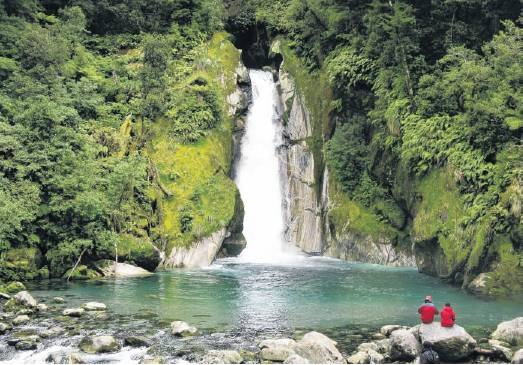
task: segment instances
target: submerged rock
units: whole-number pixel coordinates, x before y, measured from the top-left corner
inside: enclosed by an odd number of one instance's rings
[[[62,312],[64,316],[75,317],[80,317],[84,314],[85,310],[82,308],[70,308],[63,310],[63,312]]]
[[[415,359],[419,355],[421,350],[421,346],[414,335],[409,331],[404,329],[400,329],[392,332],[390,337],[391,343],[391,359],[394,361],[411,361]]]
[[[59,326],[53,326],[40,332],[39,335],[44,338],[51,338],[59,336],[65,333],[65,329]]]
[[[152,341],[142,336],[129,336],[124,338],[124,346],[137,347],[148,347],[152,346]]]
[[[432,343],[434,350],[438,353],[441,360],[454,362],[453,361],[461,360],[472,354],[476,346],[476,342],[466,331],[463,327],[456,325],[452,327],[442,327],[439,322],[434,322],[430,324],[421,324],[418,331],[421,343],[427,341]]]
[[[523,345],[523,317],[519,317],[512,320],[503,322],[498,325],[496,330],[493,332],[491,337],[496,340],[504,341],[514,346],[519,346]]]
[[[197,328],[189,325],[188,323],[181,321],[175,321],[171,323],[171,334],[177,336],[184,337],[189,336],[193,336],[197,334]]]
[[[86,337],[83,338],[80,343],[79,346],[82,351],[88,353],[102,353],[115,352],[120,350],[120,345],[113,336],[103,335],[102,336]]]
[[[66,303],[65,302],[64,298],[60,297],[53,297],[52,299],[53,303],[60,304]]]
[[[36,307],[37,306],[37,302],[28,291],[19,291],[13,298],[16,302],[17,304],[32,308]]]
[[[29,316],[25,315],[19,315],[12,320],[13,325],[19,325],[24,324],[30,321],[30,320]]]
[[[238,364],[242,363],[243,359],[239,352],[232,350],[211,350],[204,356],[201,362],[207,364]]]
[[[97,302],[89,302],[82,305],[82,308],[87,311],[102,311],[106,310],[107,306],[103,303]]]

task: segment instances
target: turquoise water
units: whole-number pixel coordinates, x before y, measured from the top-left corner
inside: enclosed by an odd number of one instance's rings
[[[412,325],[417,323],[417,308],[426,294],[433,295],[435,304],[440,307],[447,301],[451,302],[457,314],[457,322],[467,328],[492,328],[501,321],[523,315],[523,302],[519,300],[486,300],[475,297],[459,289],[443,283],[438,279],[420,274],[415,269],[391,268],[374,265],[345,262],[320,258],[307,258],[288,265],[261,265],[240,263],[224,260],[204,270],[181,270],[157,273],[149,277],[109,281],[68,283],[58,282],[39,283],[38,288],[32,288],[36,297],[65,296],[69,306],[89,301],[102,301],[115,313],[128,315],[148,313],[158,317],[160,321],[183,320],[209,331],[276,332],[303,328],[321,330],[344,327],[351,328],[364,326],[375,327],[386,324],[399,324]]]

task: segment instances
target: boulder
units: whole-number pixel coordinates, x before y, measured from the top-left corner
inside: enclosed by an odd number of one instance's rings
[[[476,342],[466,331],[463,327],[456,325],[452,327],[442,327],[439,322],[432,322],[434,323],[420,325],[419,330],[419,334],[421,343],[428,341],[433,344],[433,349],[438,353],[441,360],[445,362],[446,361],[453,362],[464,359],[471,355],[473,353],[476,346]]]
[[[61,327],[57,326],[53,326],[49,328],[41,331],[39,334],[42,338],[53,338],[61,335],[65,333],[65,329]]]
[[[513,346],[523,346],[523,317],[519,317],[512,320],[503,322],[498,325],[496,330],[492,333],[491,337],[496,340],[498,340],[506,342]]]
[[[47,305],[43,303],[41,303],[37,304],[37,308],[36,306],[37,311],[42,312],[44,312],[48,310],[48,306]]]
[[[488,295],[487,282],[490,278],[490,274],[488,273],[480,273],[475,279],[471,281],[467,287],[468,290],[474,294],[477,295],[483,296]]]
[[[309,364],[309,361],[306,359],[296,354],[289,356],[286,360],[285,358],[284,364]]]
[[[0,292],[0,297],[1,299],[5,299],[7,300],[11,299],[11,296],[9,294],[2,292]]]
[[[37,302],[31,295],[28,291],[20,291],[13,297],[17,304],[32,308],[34,308],[37,306]]]
[[[28,340],[24,340],[26,339],[18,341],[15,345],[14,345],[17,350],[24,351],[29,350],[33,350],[37,348],[37,344],[36,341]]]
[[[152,341],[142,336],[129,336],[124,338],[124,346],[137,347],[148,347],[152,346]]]
[[[511,361],[513,356],[513,351],[509,348],[508,348],[506,343],[498,340],[492,340],[492,339],[488,341],[488,342],[491,347],[493,351],[497,356],[499,358],[504,361]]]
[[[99,271],[103,273],[103,276],[108,277],[124,278],[131,277],[140,277],[145,276],[152,275],[152,273],[140,267],[133,265],[125,263],[116,263],[115,261],[107,260],[100,260],[95,262],[95,266]]]
[[[29,315],[34,314],[34,310],[33,310],[29,308],[24,308],[16,312],[16,315]]]
[[[74,317],[80,317],[84,314],[85,310],[82,308],[69,308],[64,310],[63,310],[62,314],[65,316]]]
[[[82,308],[86,311],[102,311],[106,310],[107,306],[103,303],[97,302],[89,302],[84,304],[83,303]]]
[[[263,360],[283,362],[292,355],[296,355],[295,351],[297,344],[293,339],[288,339],[285,338],[281,339],[270,339],[262,341],[259,345],[261,351],[260,355]]]
[[[392,332],[397,330],[400,329],[404,329],[404,327],[400,325],[385,325],[380,328],[380,333],[383,335],[389,337]]]
[[[304,337],[297,344],[295,351],[298,355],[306,359],[312,363],[346,363],[341,353],[336,349],[337,342],[320,333],[312,331],[304,335]]]
[[[90,268],[85,265],[78,265],[78,266],[68,269],[63,276],[63,278],[67,278],[69,280],[87,280],[96,279],[101,277],[100,273]]]
[[[347,362],[350,364],[366,364],[370,363],[370,356],[368,352],[366,351],[358,351],[352,355],[347,358]]]
[[[518,350],[514,353],[511,363],[514,364],[523,364],[523,348],[522,348]]]
[[[410,331],[403,329],[398,329],[400,330],[393,331],[390,336],[391,344],[391,359],[394,361],[405,361],[405,362],[414,360],[419,355],[421,350],[421,346],[414,335]]]
[[[243,359],[238,351],[230,350],[210,350],[202,359],[201,363],[210,364],[238,364],[242,363]]]
[[[82,351],[88,353],[102,353],[115,352],[120,350],[120,345],[114,337],[105,335],[101,335],[103,336],[85,337],[80,342],[79,346]]]
[[[191,326],[187,323],[182,321],[175,321],[171,323],[171,332],[173,335],[181,337],[192,336],[196,335],[198,331],[196,327]]]
[[[9,330],[13,328],[9,325],[5,323],[1,322],[0,323],[0,335],[4,334],[5,333]]]
[[[25,315],[19,315],[12,320],[13,325],[19,325],[24,324],[30,321],[30,320],[29,316]]]

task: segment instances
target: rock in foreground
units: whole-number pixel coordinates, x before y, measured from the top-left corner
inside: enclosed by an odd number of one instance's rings
[[[37,302],[28,291],[20,291],[13,297],[17,304],[32,308],[34,308],[37,306]]]
[[[115,338],[111,336],[103,335],[104,336],[84,337],[80,342],[79,346],[82,351],[88,353],[103,353],[114,352],[119,351],[120,347],[119,343],[117,342]]]
[[[391,359],[395,361],[411,361],[415,359],[420,354],[421,350],[421,346],[412,332],[404,329],[400,329],[392,332],[390,337],[391,343]]]
[[[193,336],[197,334],[197,328],[189,325],[188,323],[181,321],[175,321],[171,323],[171,333],[176,336],[184,337],[189,336]]]
[[[241,355],[237,351],[229,350],[211,350],[202,359],[201,363],[210,364],[238,364],[242,363],[243,359]]]
[[[421,324],[418,329],[421,343],[428,341],[433,344],[433,349],[439,354],[440,360],[445,361],[453,362],[464,359],[472,354],[476,346],[476,342],[466,331],[463,327],[456,325],[452,327],[442,327],[439,322],[434,322],[431,324]]]
[[[519,317],[510,321],[506,321],[499,324],[496,329],[492,335],[493,339],[506,342],[514,346],[523,346],[523,317]]]

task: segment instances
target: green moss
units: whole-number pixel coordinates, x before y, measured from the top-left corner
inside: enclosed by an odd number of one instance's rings
[[[132,262],[137,265],[151,271],[154,271],[160,262],[160,255],[157,249],[153,245],[151,241],[147,238],[142,238],[129,234],[120,234],[118,237],[118,243],[117,247],[118,251],[118,260]],[[116,254],[114,245],[109,257],[115,258]]]
[[[228,175],[231,167],[232,139],[232,119],[227,115],[228,107],[226,96],[236,89],[236,75],[235,70],[240,60],[240,53],[229,40],[227,33],[217,33],[210,41],[196,62],[200,66],[194,73],[211,80],[219,80],[220,84],[217,90],[222,108],[222,119],[206,136],[195,143],[180,143],[172,139],[166,132],[169,128],[169,120],[163,119],[156,121],[152,127],[152,138],[148,146],[148,154],[158,170],[160,182],[167,194],[160,194],[158,190],[150,192],[158,199],[162,215],[160,233],[166,240],[168,253],[174,246],[189,246],[196,240],[206,236],[227,225],[233,218],[236,195],[236,187]],[[190,229],[182,226],[182,215],[191,215]],[[187,79],[195,78],[194,74]]]
[[[2,276],[17,280],[31,280],[37,277],[37,273],[40,267],[42,259],[41,253],[39,249],[35,247],[23,247],[18,248],[12,248],[6,251],[3,256],[1,268],[2,272]]]
[[[73,268],[72,268],[66,271],[62,278],[66,278],[70,277],[70,280],[87,280],[99,278],[102,276],[98,272],[92,269],[91,269],[84,265],[78,265],[73,271]]]
[[[11,294],[16,293],[20,291],[26,290],[26,288],[24,284],[20,282],[15,281],[0,286],[0,292]]]
[[[422,178],[417,187],[417,192],[421,197],[421,201],[416,209],[412,230],[414,239],[419,242],[437,239],[446,257],[449,268],[464,261],[470,252],[470,248],[467,241],[468,233],[464,231],[460,224],[461,218],[465,215],[466,211],[464,204],[456,187],[453,178],[449,170],[443,169],[433,170],[429,175]]]
[[[506,236],[498,236],[495,240],[491,250],[495,251],[497,258],[495,267],[492,273],[490,273],[489,278],[486,283],[487,290],[490,295],[497,296],[516,296],[523,293],[523,254],[515,250],[512,244]]]
[[[331,178],[329,192],[329,199],[334,205],[329,211],[329,218],[336,228],[338,233],[352,232],[366,236],[370,236],[375,240],[385,240],[392,241],[396,236],[397,232],[395,229],[381,221],[377,215],[359,203],[348,198],[348,196],[338,187],[336,182]]]

